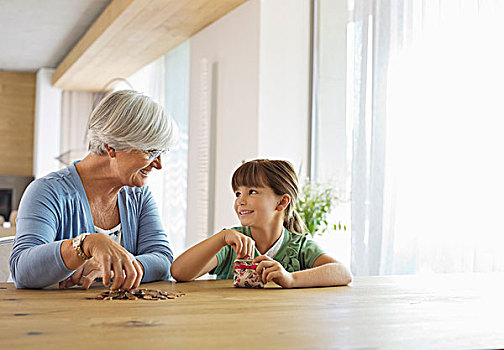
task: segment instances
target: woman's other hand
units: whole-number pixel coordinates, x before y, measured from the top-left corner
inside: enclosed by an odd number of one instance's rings
[[[95,259],[91,258],[79,267],[71,276],[64,280],[59,283],[59,288],[63,289],[72,287],[76,285],[82,286],[83,289],[88,289],[95,280],[102,277],[102,270],[101,266]]]
[[[143,277],[143,268],[133,255],[120,245],[105,235],[98,233],[87,236],[82,245],[82,249],[86,255],[92,257],[95,262],[101,266],[101,276],[103,279],[103,284],[108,287],[113,274],[114,279],[111,287],[112,291],[118,289],[127,290],[138,287]]]
[[[255,244],[254,240],[247,236],[237,231],[233,230],[224,230],[220,232],[225,245],[230,245],[234,250],[236,252],[237,258],[254,257],[254,250]]]
[[[254,263],[258,263],[256,270],[259,275],[261,275],[263,283],[267,283],[272,281],[284,288],[292,288],[294,285],[294,279],[291,273],[285,270],[283,266],[280,263],[265,255],[261,255],[254,259]]]

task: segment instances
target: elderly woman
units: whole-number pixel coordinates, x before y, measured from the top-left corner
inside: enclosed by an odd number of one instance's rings
[[[91,114],[88,129],[89,147],[90,153],[83,159],[59,171],[50,174],[31,183],[23,195],[19,208],[17,222],[17,232],[10,259],[11,276],[18,288],[42,288],[59,282],[60,289],[80,284],[86,290],[96,278],[102,278],[104,285],[109,286],[113,276],[112,289],[134,289],[142,282],[169,279],[173,256],[152,195],[145,184],[152,169],[161,169],[161,154],[173,143],[177,128],[161,106],[149,98],[134,91],[117,91],[104,98]]]

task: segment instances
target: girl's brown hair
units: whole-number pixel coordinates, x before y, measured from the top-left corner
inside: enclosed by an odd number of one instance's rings
[[[256,159],[243,163],[234,173],[232,179],[232,187],[235,192],[240,186],[253,187],[269,187],[278,195],[288,194],[291,199],[284,212],[285,213],[283,226],[293,233],[302,234],[307,231],[306,226],[295,209],[296,201],[297,203],[299,189],[298,184],[298,178],[294,169],[290,162],[281,160]]]

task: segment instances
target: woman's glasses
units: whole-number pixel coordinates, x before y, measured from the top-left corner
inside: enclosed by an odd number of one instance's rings
[[[153,160],[160,156],[162,154],[166,153],[166,150],[146,150],[148,151],[143,151],[148,154],[148,160]]]

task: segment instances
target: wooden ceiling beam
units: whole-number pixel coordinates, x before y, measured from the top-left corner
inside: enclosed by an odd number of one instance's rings
[[[64,90],[85,91],[101,91],[109,81],[115,78],[127,78],[143,67],[165,54],[178,45],[240,5],[248,0],[113,0],[81,39],[57,67],[52,79],[53,85]]]

